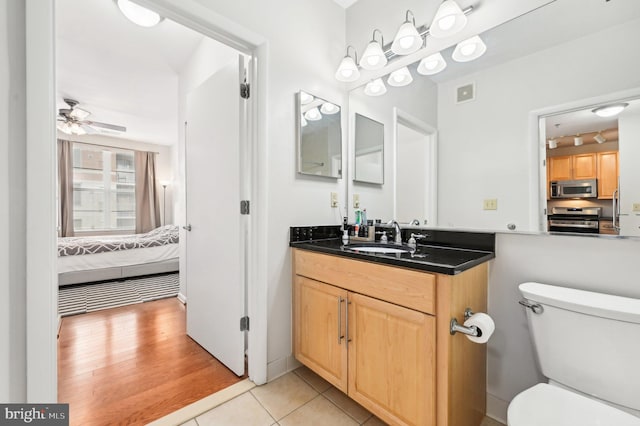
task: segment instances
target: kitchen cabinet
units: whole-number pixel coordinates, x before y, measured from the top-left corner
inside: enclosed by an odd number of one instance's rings
[[[593,179],[597,178],[597,161],[595,153],[586,153],[566,156],[550,157],[548,159],[549,181],[564,180]]]
[[[598,190],[598,199],[612,199],[614,192],[618,186],[618,172],[619,174],[618,165],[618,151],[610,151],[608,152],[601,152],[597,153],[597,168]]]
[[[465,308],[470,307],[477,311],[486,311],[487,268],[485,263],[456,275],[437,274],[300,249],[293,249],[293,308],[294,354],[297,359],[380,418],[391,425],[479,426],[484,416],[486,401],[486,346],[472,343],[461,334],[450,335],[449,321],[455,316],[461,323]]]

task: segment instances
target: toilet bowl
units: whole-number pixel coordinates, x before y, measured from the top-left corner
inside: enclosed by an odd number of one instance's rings
[[[640,418],[603,403],[553,385],[542,383],[534,386],[518,394],[511,402],[508,409],[508,426],[640,426]]]
[[[508,406],[507,421],[509,426],[640,426],[640,370],[637,366],[637,355],[640,351],[640,300],[538,283],[522,283],[519,288],[525,299],[520,302],[525,307],[529,329],[540,370],[550,383],[537,384],[517,395]]]

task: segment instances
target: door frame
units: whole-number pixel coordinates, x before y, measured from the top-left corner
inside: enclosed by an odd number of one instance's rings
[[[438,134],[437,129],[418,118],[394,106],[393,111],[393,125],[394,143],[393,147],[394,163],[397,167],[394,167],[394,191],[393,207],[394,217],[397,217],[397,170],[398,148],[399,139],[398,132],[398,126],[401,125],[411,129],[425,136],[425,139],[429,145],[429,154],[428,165],[429,169],[428,206],[426,213],[430,220],[429,226],[436,226],[438,222],[438,197],[437,186],[438,171],[437,167],[438,161]]]
[[[26,0],[26,53],[27,179],[26,256],[27,264],[26,295],[26,401],[49,403],[57,401],[57,334],[58,326],[57,303],[57,273],[55,177],[56,165],[55,18],[55,0]],[[267,150],[266,85],[268,44],[264,37],[236,23],[193,0],[174,2],[167,0],[134,0],[139,4],[155,11],[166,17],[227,45],[252,56],[251,93],[247,134],[249,139],[250,177],[252,210],[249,227],[247,268],[248,284],[247,303],[251,324],[251,331],[248,335],[248,377],[257,384],[265,383],[267,375],[267,266],[265,258],[267,227],[266,209],[267,176],[265,159]]]

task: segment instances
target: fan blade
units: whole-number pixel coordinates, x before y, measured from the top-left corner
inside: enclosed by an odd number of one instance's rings
[[[83,120],[87,118],[87,117],[92,114],[90,112],[83,109],[77,107],[72,109],[69,115],[73,118],[77,120]]]
[[[94,128],[87,124],[80,124],[80,126],[86,133],[87,134],[93,134],[97,133],[97,132]]]
[[[126,128],[127,127],[110,124],[92,121],[86,121],[82,124],[87,124],[94,127],[103,128],[120,132],[126,132]]]

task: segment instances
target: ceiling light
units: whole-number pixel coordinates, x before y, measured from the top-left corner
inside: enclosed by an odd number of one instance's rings
[[[423,40],[416,28],[414,14],[409,10],[407,9],[405,21],[400,27],[395,37],[391,47],[392,52],[398,55],[407,55],[417,51],[423,46]],[[411,14],[411,22],[409,19],[409,14]]]
[[[404,67],[392,72],[387,80],[387,83],[392,86],[397,87],[405,86],[411,83],[413,79],[407,67]]]
[[[66,134],[72,134],[70,127],[68,122],[59,122],[58,121],[57,126],[58,129]]]
[[[78,135],[83,135],[87,133],[78,123],[73,123],[70,125],[70,129],[71,133]]]
[[[345,82],[349,82],[356,81],[360,77],[360,73],[358,69],[357,62],[357,53],[353,47],[350,44],[347,48],[345,57],[342,60],[335,74],[335,78],[340,81]],[[354,52],[355,59],[349,56],[349,50],[350,46]]]
[[[117,0],[117,4],[120,10],[129,20],[138,25],[144,27],[152,27],[158,24],[163,18],[157,13],[138,5],[128,0]]]
[[[477,35],[472,37],[457,44],[453,53],[452,56],[453,59],[458,62],[466,62],[474,60],[478,58],[483,55],[486,51],[486,46],[479,36]]]
[[[440,52],[439,52],[422,59],[419,64],[417,68],[417,72],[423,75],[432,75],[442,71],[446,68],[447,64]]]
[[[361,67],[368,70],[376,70],[384,67],[387,63],[387,59],[382,48],[384,44],[384,39],[380,30],[374,29],[372,39],[367,46],[362,56],[360,63]],[[379,42],[375,40],[375,35],[377,31],[380,35],[381,41]]]
[[[321,113],[326,114],[334,114],[340,111],[340,107],[334,104],[329,102],[324,102],[326,103],[323,103],[320,109]]]
[[[557,148],[557,139],[549,139],[548,143],[549,147],[549,149],[553,149]]]
[[[577,135],[578,136],[574,137],[574,144],[575,146],[579,146],[583,145],[583,138]]]
[[[83,120],[87,118],[91,113],[83,109],[76,107],[74,107],[71,111],[69,115],[73,118],[79,120]]]
[[[462,30],[467,25],[467,18],[456,2],[452,0],[445,0],[438,9],[429,29],[429,34],[436,38],[444,38],[455,34]]]
[[[314,99],[315,98],[311,95],[303,91],[300,91],[300,101],[302,105],[305,105],[313,101]]]
[[[369,96],[380,96],[386,93],[387,89],[382,79],[379,78],[369,82],[365,87],[364,93]]]
[[[628,103],[618,103],[616,104],[606,105],[593,109],[592,112],[601,117],[611,117],[617,115],[629,105]]]
[[[605,142],[606,142],[606,138],[602,136],[603,135],[599,132],[594,136],[594,140],[598,143],[601,144]]]
[[[322,119],[322,116],[320,112],[317,107],[315,107],[305,112],[304,117],[305,118],[310,121],[317,121]]]

